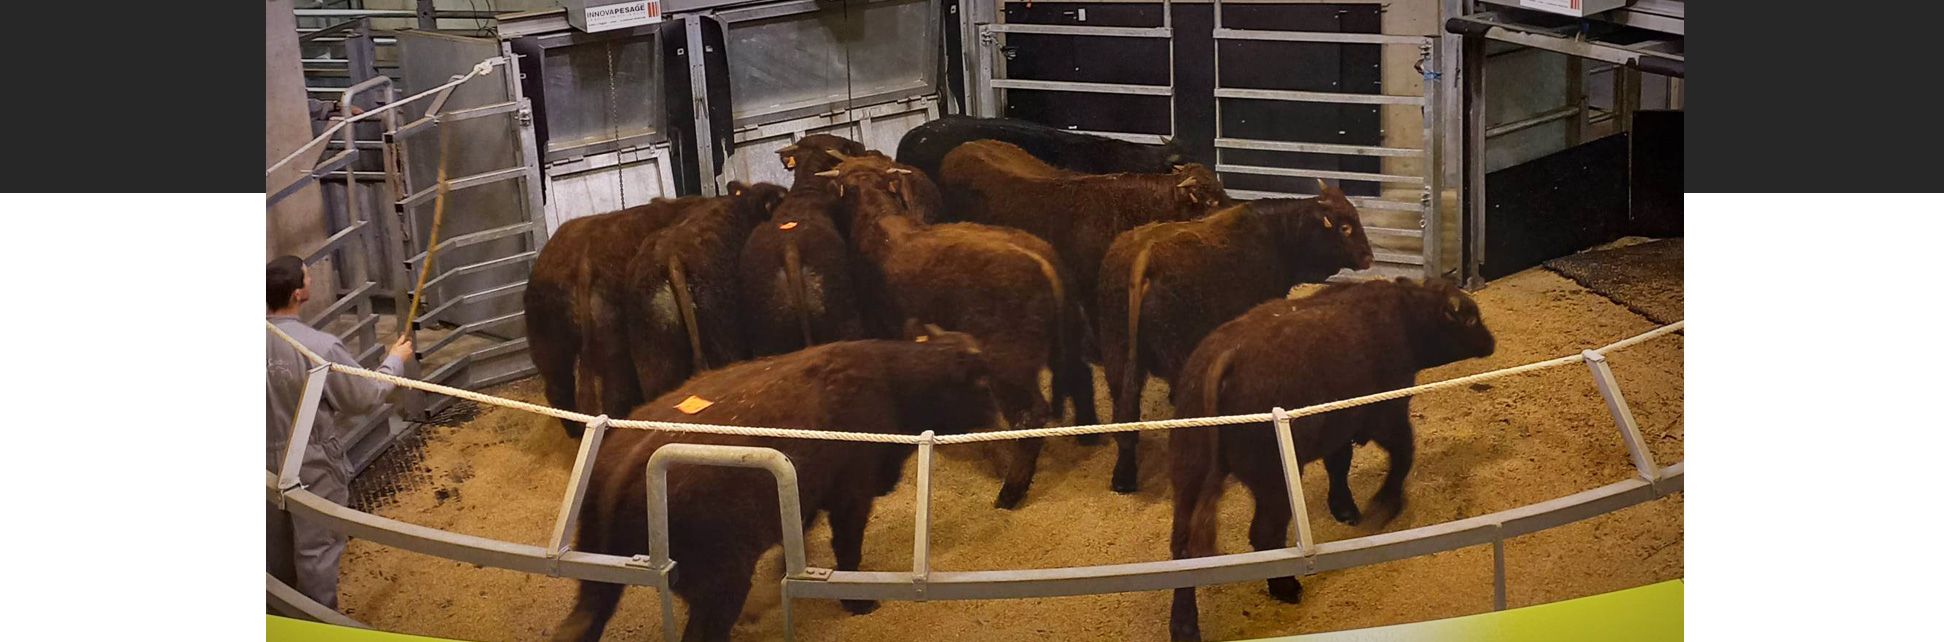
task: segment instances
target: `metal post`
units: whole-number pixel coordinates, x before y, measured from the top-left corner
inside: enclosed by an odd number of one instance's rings
[[[1504,547],[1503,537],[1495,537],[1493,541],[1494,567],[1494,611],[1504,611],[1507,606],[1507,598]]]
[[[976,114],[981,117],[996,117],[1000,114],[998,91],[992,85],[991,81],[995,72],[995,56],[997,34],[993,33],[986,25],[979,25],[976,41],[977,73],[975,79],[977,88],[975,94],[978,99]]]
[[[662,615],[662,626],[664,642],[677,642],[681,638],[677,633],[674,608],[674,599],[669,582],[669,568],[658,571],[660,582],[657,588],[657,593]]]
[[[435,16],[435,0],[416,0],[416,10],[418,29],[426,31],[437,31],[437,20]]]
[[[582,437],[578,454],[570,474],[569,482],[546,552],[548,556],[556,559],[569,549],[568,540],[576,525],[593,471],[600,446],[610,419],[605,415],[601,415],[586,423],[587,427]]]
[[[786,577],[802,578],[807,576],[803,540],[803,517],[800,504],[796,471],[789,459],[780,452],[769,448],[676,443],[662,446],[651,456],[647,465],[648,511],[650,565],[655,568],[670,567],[667,503],[667,469],[675,463],[686,463],[728,467],[765,469],[776,479],[780,511]]]
[[[913,568],[912,580],[918,596],[922,599],[925,592],[925,584],[929,577],[930,509],[932,465],[935,436],[933,431],[927,429],[919,436],[923,441],[918,445],[918,460],[914,539]]]
[[[508,62],[505,77],[509,95],[518,106],[515,116],[515,127],[520,141],[521,163],[525,169],[524,188],[527,205],[528,220],[532,223],[528,237],[531,250],[537,251],[542,248],[550,235],[545,214],[541,172],[542,156],[538,150],[531,101],[524,96],[517,54],[513,53],[511,41],[501,43],[502,54]]]
[[[1658,478],[1659,471],[1650,451],[1646,445],[1631,411],[1604,356],[1588,349],[1581,354],[1591,370],[1596,385],[1619,428],[1621,436],[1633,463],[1642,478],[1651,481]]]
[[[1425,177],[1422,218],[1420,224],[1424,276],[1428,278],[1440,276],[1445,269],[1442,248],[1441,208],[1443,195],[1443,146],[1440,139],[1442,108],[1440,90],[1443,66],[1442,44],[1436,41],[1424,46],[1421,52],[1423,106],[1421,110],[1422,143],[1425,154],[1421,161],[1421,168]]]
[[[328,364],[319,364],[309,371],[292,425],[292,429],[279,472],[278,483],[279,489],[285,491],[297,488],[300,484],[300,472],[303,458],[309,444],[319,405],[330,369]],[[279,508],[285,508],[280,497]]]
[[[1287,493],[1289,497],[1298,550],[1301,555],[1314,555],[1313,539],[1300,478],[1300,462],[1293,448],[1293,437],[1290,432],[1290,420],[1283,408],[1277,407],[1271,410],[1274,418],[1273,428],[1281,457]]]
[[[703,16],[692,14],[684,17],[687,35],[687,51],[689,66],[692,103],[694,114],[695,143],[697,150],[696,166],[700,175],[699,184],[703,195],[714,196],[720,193],[716,181],[713,153],[714,142],[710,120],[705,51],[702,27]],[[617,152],[617,164],[621,160]]]
[[[1464,200],[1466,207],[1467,248],[1462,280],[1471,289],[1483,287],[1482,267],[1484,260],[1487,202],[1485,184],[1486,138],[1485,65],[1485,42],[1483,38],[1465,37],[1463,43],[1462,75],[1464,88],[1463,115],[1466,140],[1462,152],[1466,178]]]

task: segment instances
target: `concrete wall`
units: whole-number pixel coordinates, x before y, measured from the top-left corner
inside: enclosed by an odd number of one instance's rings
[[[290,0],[267,0],[265,41],[266,95],[266,167],[307,143],[312,137],[293,15]],[[326,238],[326,224],[321,193],[314,184],[278,203],[268,211],[265,260],[284,254],[304,255],[314,250]],[[321,155],[317,153],[307,153],[266,179],[266,191],[278,189],[310,170]],[[312,310],[327,304],[337,293],[331,278],[322,278],[332,268],[327,258],[313,275],[314,287]]]

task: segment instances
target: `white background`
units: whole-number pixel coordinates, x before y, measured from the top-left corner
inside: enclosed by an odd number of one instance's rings
[[[10,639],[259,639],[263,630],[260,440],[263,195],[0,195],[8,237],[0,262],[4,278],[4,432],[0,432],[0,569],[0,604],[6,604]],[[1910,639],[1935,628],[1939,577],[1937,513],[1944,504],[1944,390],[1936,373],[1944,368],[1944,289],[1936,268],[1944,251],[1944,196],[1689,195],[1686,222],[1687,408],[1686,627],[1694,639]]]

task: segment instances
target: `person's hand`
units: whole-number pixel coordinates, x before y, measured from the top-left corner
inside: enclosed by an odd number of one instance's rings
[[[414,347],[410,334],[403,334],[390,347],[388,354],[401,360],[409,360],[414,358]]]
[[[361,115],[366,111],[362,108],[354,104],[349,106],[349,115],[354,116]]]

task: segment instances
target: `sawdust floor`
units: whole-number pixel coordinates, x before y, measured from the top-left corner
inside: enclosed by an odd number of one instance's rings
[[[1413,404],[1420,454],[1408,487],[1408,508],[1387,530],[1429,525],[1552,499],[1628,478],[1633,472],[1616,431],[1585,369],[1566,367],[1418,397]],[[1058,567],[1167,559],[1171,511],[1165,483],[1165,437],[1143,438],[1141,491],[1127,496],[1107,490],[1114,449],[1051,439],[1026,504],[1011,513],[991,508],[999,472],[983,446],[942,447],[935,479],[933,568],[947,570]],[[378,513],[414,524],[527,544],[544,545],[576,450],[555,421],[494,407],[462,427],[427,427],[424,470],[434,482],[398,497]],[[386,630],[473,640],[545,639],[570,609],[574,582],[438,559],[353,539],[342,566],[341,604],[350,616]],[[1302,604],[1277,603],[1258,581],[1200,589],[1203,633],[1208,639],[1233,639],[1378,626],[1486,612],[1492,608],[1492,559],[1489,545],[1308,577]],[[1165,639],[1169,593],[1146,592],[1100,596],[972,602],[887,602],[873,615],[849,616],[833,602],[803,600],[797,606],[797,636],[804,640],[1005,639]],[[1514,607],[1592,595],[1683,576],[1683,498],[1679,495],[1506,542],[1509,603]],[[1573,353],[1651,329],[1654,324],[1556,274],[1536,268],[1495,282],[1476,296],[1499,343],[1495,356],[1427,371],[1421,381],[1439,380]],[[1609,359],[1661,465],[1683,459],[1683,336],[1672,335],[1616,353]],[[864,570],[910,569],[914,481],[910,463],[901,489],[878,501],[864,546]],[[760,566],[736,638],[780,639],[780,551],[772,550]],[[629,589],[606,638],[643,640],[658,634],[659,615],[652,589]],[[1320,542],[1369,534],[1334,522],[1326,512],[1324,470],[1314,463],[1304,470],[1310,516]],[[1221,551],[1245,552],[1250,496],[1233,481],[1221,504]],[[1375,492],[1386,466],[1381,449],[1359,448],[1351,483],[1361,504]],[[820,521],[807,542],[811,565],[830,567],[829,530]],[[512,398],[540,401],[538,380],[524,380],[492,391]],[[1152,382],[1145,405],[1148,419],[1169,416],[1164,390]],[[1102,416],[1107,416],[1104,385],[1099,385]]]

